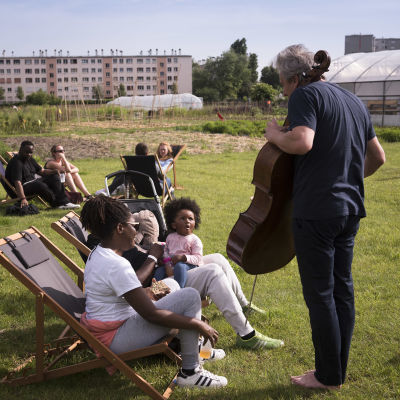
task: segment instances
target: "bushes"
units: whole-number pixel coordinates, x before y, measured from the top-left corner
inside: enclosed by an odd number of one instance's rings
[[[379,139],[386,142],[400,142],[400,127],[375,127],[375,131]]]

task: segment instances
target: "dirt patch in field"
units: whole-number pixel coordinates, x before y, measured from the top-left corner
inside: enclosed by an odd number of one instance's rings
[[[87,158],[100,158],[117,157],[121,154],[133,154],[135,146],[138,142],[144,142],[148,144],[151,153],[155,152],[159,143],[165,141],[174,144],[187,144],[186,152],[190,154],[236,152],[240,152],[260,149],[265,142],[263,138],[252,138],[245,136],[235,136],[223,134],[207,134],[199,132],[151,131],[137,131],[133,133],[119,132],[91,134],[79,135],[72,133],[70,129],[65,129],[65,133],[63,136],[39,137],[32,136],[20,137],[21,136],[4,138],[3,141],[12,149],[18,150],[21,141],[26,140],[31,140],[35,145],[35,153],[43,159],[50,156],[50,149],[52,145],[57,144],[63,145],[66,150],[68,158],[72,159]],[[115,121],[113,126],[115,129]]]

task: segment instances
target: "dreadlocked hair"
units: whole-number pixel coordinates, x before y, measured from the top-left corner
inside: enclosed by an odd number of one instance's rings
[[[196,201],[189,198],[180,198],[172,200],[165,205],[164,209],[164,213],[166,221],[167,226],[170,231],[174,231],[171,225],[174,221],[179,211],[184,210],[189,210],[193,212],[195,219],[195,229],[197,229],[201,222],[200,208]]]
[[[130,210],[121,202],[117,201],[117,200],[106,196],[100,195],[91,199],[84,204],[81,214],[81,222],[83,227],[102,240],[109,238],[118,224],[126,222],[130,217]]]

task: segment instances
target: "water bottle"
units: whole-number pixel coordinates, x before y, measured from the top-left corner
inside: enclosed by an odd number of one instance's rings
[[[60,173],[60,179],[61,183],[64,183],[65,181],[65,173]]]

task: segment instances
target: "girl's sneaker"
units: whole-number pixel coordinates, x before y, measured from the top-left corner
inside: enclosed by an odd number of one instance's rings
[[[283,340],[270,338],[256,331],[255,330],[255,335],[251,338],[247,340],[242,339],[238,334],[236,341],[236,345],[239,347],[245,348],[253,350],[258,349],[271,349],[278,348],[284,346]]]
[[[208,371],[203,369],[202,366],[198,366],[195,370],[194,374],[190,376],[185,375],[180,369],[177,378],[177,384],[179,387],[196,388],[206,389],[207,388],[216,388],[223,387],[227,385],[227,380],[225,377],[216,375]]]

